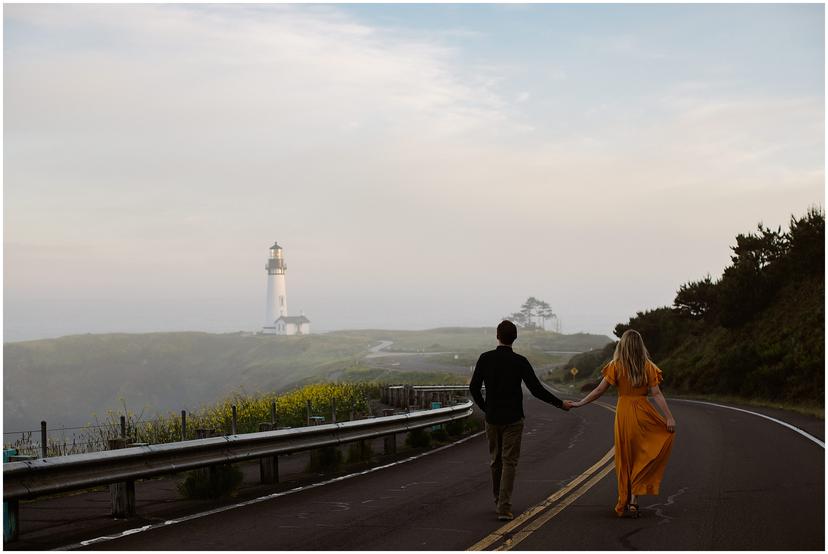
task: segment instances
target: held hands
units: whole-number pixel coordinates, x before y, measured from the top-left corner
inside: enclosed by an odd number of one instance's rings
[[[562,409],[566,411],[568,411],[572,408],[576,408],[581,406],[580,402],[576,402],[569,400],[564,400]]]

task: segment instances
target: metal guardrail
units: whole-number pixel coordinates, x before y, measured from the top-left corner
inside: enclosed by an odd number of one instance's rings
[[[408,409],[412,407],[427,408],[434,402],[446,405],[455,401],[460,395],[466,399],[470,397],[469,385],[392,385],[382,389],[381,398],[384,403],[403,409]]]
[[[140,446],[102,452],[40,459],[3,464],[3,501],[11,501],[102,485],[124,482],[165,474],[318,448],[405,432],[468,417],[472,414],[472,402],[466,401],[458,405],[426,411],[416,411],[405,414],[309,427],[226,436],[157,445]]]
[[[469,391],[469,385],[467,384],[465,385],[415,385],[411,387],[414,390],[419,390],[431,392],[432,391]],[[482,386],[482,389],[485,389],[485,386]]]

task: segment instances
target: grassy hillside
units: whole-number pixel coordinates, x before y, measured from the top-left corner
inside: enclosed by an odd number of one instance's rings
[[[285,337],[243,334],[173,333],[84,335],[4,344],[4,431],[37,429],[44,418],[50,427],[82,425],[93,420],[93,415],[120,408],[124,400],[131,411],[153,414],[186,409],[191,411],[241,390],[250,393],[284,392],[309,383],[328,381],[435,383],[464,381],[462,376],[432,371],[394,371],[393,367],[382,367],[382,361],[366,365],[362,358],[381,340],[394,340],[393,348],[403,351],[457,352],[440,361],[457,364],[467,370],[469,359],[494,346],[494,329],[468,329],[452,328],[421,331],[347,331],[307,336]],[[541,350],[533,350],[528,344],[561,345],[556,349],[570,349],[580,345],[605,343],[609,338],[578,334],[572,338],[552,333],[535,332],[522,337],[517,349],[541,364],[550,357]]]
[[[447,327],[421,331],[368,330],[344,331],[334,333],[339,336],[370,338],[377,340],[386,340],[395,342],[386,350],[395,351],[410,352],[414,351],[431,352],[457,351],[480,352],[493,348],[496,343],[494,327],[467,328],[463,327]],[[581,352],[602,345],[612,340],[607,336],[582,333],[569,335],[561,334],[550,331],[520,329],[515,347],[524,350]]]
[[[174,333],[137,334],[78,335],[54,339],[5,344],[4,351],[4,431],[37,428],[40,420],[45,419],[52,425],[77,425],[90,421],[92,414],[119,407],[123,397],[131,410],[151,412],[186,409],[191,410],[236,391],[280,391],[313,377],[320,379],[331,372],[353,364],[374,343],[365,339],[323,335],[296,337],[253,336],[237,334]]]

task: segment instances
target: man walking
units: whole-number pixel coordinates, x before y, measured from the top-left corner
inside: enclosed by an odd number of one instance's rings
[[[485,413],[494,493],[498,519],[504,521],[513,520],[511,499],[517,463],[519,458],[524,420],[521,382],[525,383],[534,396],[563,410],[569,410],[569,402],[565,403],[552,394],[541,384],[528,360],[524,356],[514,353],[511,345],[517,337],[517,328],[511,321],[505,320],[497,326],[498,347],[482,354],[477,362],[469,388],[475,402]],[[481,394],[481,387],[485,384],[486,398]]]

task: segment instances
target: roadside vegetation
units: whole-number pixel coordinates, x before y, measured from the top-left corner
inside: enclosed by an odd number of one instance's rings
[[[119,398],[127,398],[136,410],[151,415],[181,410],[196,411],[200,406],[234,394],[257,395],[269,390],[281,394],[312,383],[353,381],[433,384],[465,382],[436,369],[421,372],[396,370],[381,358],[365,361],[364,356],[382,340],[394,341],[389,350],[412,352],[451,352],[433,358],[456,368],[463,377],[482,351],[494,348],[495,327],[485,328],[444,328],[419,331],[357,330],[302,336],[264,336],[247,333],[214,334],[189,332],[134,334],[80,335],[4,344],[4,431],[38,431],[40,420],[46,420],[50,429],[80,427],[117,405]],[[516,348],[540,368],[562,362],[547,350],[582,351],[607,343],[610,337],[583,334],[565,335],[541,330],[521,332]]]
[[[730,264],[718,280],[709,276],[682,285],[677,292],[673,305],[638,313],[627,322],[616,326],[614,333],[618,338],[629,327],[640,331],[654,360],[664,371],[664,389],[674,394],[715,398],[789,408],[816,415],[824,414],[825,323],[824,268],[824,212],[812,208],[802,218],[792,217],[788,230],[769,229],[760,224],[755,232],[737,235]],[[562,383],[573,380],[568,371],[577,366],[579,382],[599,380],[600,369],[611,357],[614,343],[605,347],[577,355],[551,373],[550,381]]]

